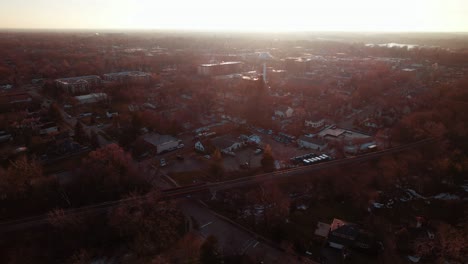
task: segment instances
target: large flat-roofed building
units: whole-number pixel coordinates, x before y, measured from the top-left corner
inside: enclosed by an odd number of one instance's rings
[[[169,135],[162,135],[155,133],[151,133],[144,135],[142,138],[145,143],[152,148],[152,152],[159,154],[163,152],[169,151],[177,149],[177,148],[181,142],[181,140],[175,138]]]
[[[201,75],[208,76],[225,75],[238,73],[242,71],[242,62],[237,62],[233,61],[231,62],[225,62],[213,64],[202,64],[198,66],[198,74]]]
[[[334,127],[334,128],[329,127],[324,129],[318,133],[318,137],[327,140],[335,141],[339,140],[346,141],[358,140],[371,139],[372,137],[363,133],[355,131],[339,128]]]
[[[324,140],[317,138],[305,136],[301,136],[297,141],[297,142],[300,147],[312,149],[319,151],[322,151],[327,148],[328,145],[327,144]]]
[[[123,83],[147,82],[151,80],[151,74],[146,72],[136,71],[126,71],[122,72],[108,73],[103,75],[104,80],[107,81]]]
[[[55,82],[56,86],[62,89],[66,92],[72,94],[83,93],[88,92],[93,88],[100,85],[102,80],[99,76],[95,75],[91,75],[87,76],[83,76],[66,78],[56,79]]]

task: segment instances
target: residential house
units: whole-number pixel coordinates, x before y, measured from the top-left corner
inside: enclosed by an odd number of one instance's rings
[[[245,135],[241,135],[239,138],[248,144],[259,145],[261,142],[261,137],[255,134],[253,134],[249,136]]]
[[[281,106],[276,109],[274,114],[278,117],[283,118],[288,118],[292,117],[294,111],[291,107],[287,106]]]
[[[349,223],[339,219],[335,218],[330,226],[330,230],[328,236],[328,245],[333,248],[340,249],[346,248],[350,248],[373,251],[377,249],[377,244],[372,234],[360,228],[357,224]]]
[[[321,139],[304,135],[304,136],[299,137],[299,138],[297,141],[298,145],[303,148],[307,148],[312,149],[319,151],[322,151],[327,148],[328,145],[327,142]]]
[[[206,150],[203,144],[199,141],[197,141],[194,146],[194,147],[196,151],[204,153]]]
[[[148,146],[152,148],[152,152],[159,154],[163,152],[174,150],[178,147],[181,141],[169,135],[162,135],[155,133],[148,133],[142,137],[143,140]]]
[[[235,150],[236,150],[244,146],[245,144],[243,141],[231,135],[225,135],[211,139],[211,142],[214,147],[218,149],[223,153],[228,154],[233,154]]]
[[[107,111],[106,112],[106,116],[109,118],[111,118],[115,116],[118,116],[118,112],[114,110],[109,110]]]
[[[369,128],[376,129],[381,127],[380,122],[379,122],[374,118],[367,118],[361,122],[362,126]]]

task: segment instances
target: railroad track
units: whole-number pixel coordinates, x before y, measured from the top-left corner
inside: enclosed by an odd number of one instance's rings
[[[202,183],[193,185],[162,190],[159,197],[163,200],[168,200],[203,192],[214,192],[229,189],[247,186],[293,176],[302,175],[307,173],[340,166],[372,160],[383,156],[400,152],[411,149],[417,148],[431,143],[437,141],[434,139],[426,139],[420,141],[395,147],[388,149],[361,155],[356,157],[330,161],[313,165],[305,166],[251,176],[215,183]],[[95,204],[78,208],[68,209],[64,210],[65,214],[70,216],[88,213],[93,213],[104,212],[123,204],[134,202],[147,197],[146,195]],[[0,233],[30,228],[36,226],[43,225],[48,223],[48,214],[43,214],[35,216],[5,221],[0,223]]]

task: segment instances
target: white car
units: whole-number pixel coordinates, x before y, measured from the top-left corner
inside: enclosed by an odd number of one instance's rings
[[[179,149],[183,148],[184,146],[184,144],[180,144],[176,147]]]

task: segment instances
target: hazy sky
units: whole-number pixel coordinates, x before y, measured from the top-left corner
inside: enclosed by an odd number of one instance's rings
[[[268,0],[264,1],[252,0],[163,0],[6,0],[0,0],[0,28],[42,28],[87,29],[160,29],[228,30],[305,31],[444,31],[468,32],[468,0],[290,0]]]

